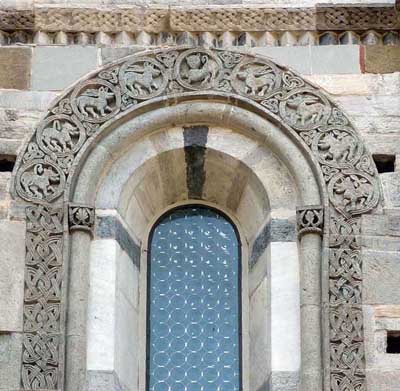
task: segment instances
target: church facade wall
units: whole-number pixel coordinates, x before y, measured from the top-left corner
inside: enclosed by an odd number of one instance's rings
[[[4,168],[0,169],[0,262],[2,269],[0,280],[0,391],[21,391],[21,361],[23,341],[24,281],[26,254],[26,223],[25,206],[12,195],[13,172],[8,163],[23,153],[25,144],[55,100],[75,82],[104,67],[129,55],[183,44],[198,47],[212,47],[213,43],[227,50],[240,50],[248,55],[265,56],[277,63],[291,68],[305,80],[314,84],[346,113],[378,166],[378,175],[382,196],[382,206],[361,218],[360,251],[362,262],[362,303],[365,357],[365,383],[360,390],[375,391],[399,391],[400,354],[387,353],[388,337],[400,331],[400,267],[400,46],[396,38],[400,27],[394,24],[388,29],[381,25],[353,29],[348,26],[339,31],[328,25],[309,34],[307,44],[300,44],[299,27],[277,33],[273,31],[256,34],[252,31],[231,32],[197,31],[172,31],[168,42],[159,32],[136,31],[132,32],[100,31],[80,32],[41,31],[35,27],[0,26],[4,34],[0,36],[0,162]],[[76,329],[89,328],[88,340],[72,344],[72,349],[81,350],[88,363],[87,389],[135,391],[132,385],[141,375],[129,370],[141,356],[135,356],[141,347],[125,347],[122,335],[127,334],[126,321],[140,325],[139,290],[132,292],[132,285],[139,285],[140,246],[136,247],[140,233],[130,231],[131,218],[138,209],[126,210],[126,215],[113,214],[118,208],[102,202],[100,192],[96,227],[90,251],[90,270],[74,270],[71,279],[87,273],[90,282],[89,303],[99,302],[86,308],[89,324],[78,324]],[[271,295],[256,294],[249,299],[249,309],[264,301],[277,308],[290,301],[294,307],[301,297],[294,294],[299,289],[293,275],[286,275],[278,256],[303,257],[295,249],[297,240],[295,211],[282,212],[292,200],[288,197],[280,211],[278,201],[275,207],[276,215],[270,216],[272,237],[268,251],[276,263],[271,263],[272,270],[260,270],[261,275],[269,273],[277,279],[249,287],[250,292],[265,284]],[[270,390],[300,390],[293,371],[285,375],[285,367],[291,369],[301,364],[284,362],[286,356],[275,356],[269,351],[269,368],[277,368],[274,379],[256,378],[257,386],[267,381]],[[262,344],[283,353],[285,330],[276,325],[269,339],[263,335]],[[297,203],[300,192],[282,164],[280,182],[271,179],[270,186],[287,186]],[[287,296],[279,296],[278,286],[286,278],[293,279]],[[215,149],[228,152],[224,140],[211,131]],[[300,313],[292,314],[293,328],[300,338]],[[184,5],[171,16],[185,28],[185,20],[178,12],[187,12]],[[232,143],[232,155],[240,155],[241,140]],[[95,320],[103,315],[95,313],[106,307],[108,316],[103,322]],[[218,174],[219,159],[208,164]],[[90,239],[82,237],[72,244],[77,247],[80,239],[86,247]],[[299,205],[314,205],[312,201],[302,200]],[[36,16],[37,23],[42,27],[47,23]],[[182,157],[177,151],[174,162],[181,162]],[[169,129],[172,149],[174,145],[173,131]],[[254,208],[251,217],[258,218],[258,209]],[[102,198],[109,190],[105,181]],[[395,7],[389,3],[381,5],[391,10]],[[269,321],[254,319],[253,325]],[[241,207],[252,209],[251,201]],[[148,173],[152,172],[154,163],[149,163]],[[326,345],[321,344],[323,351],[329,356]],[[248,354],[257,357],[261,352],[255,351]],[[151,148],[158,148],[153,138]],[[299,342],[293,336],[292,346]],[[325,384],[323,390],[329,390],[330,384]],[[140,227],[144,218],[133,227]],[[7,10],[16,6],[9,3]],[[349,390],[359,391],[354,385]],[[345,43],[347,38],[357,40]],[[254,334],[260,332],[255,325]],[[210,184],[209,195],[214,191]],[[81,344],[88,344],[88,351]],[[126,297],[134,297],[131,303]]]

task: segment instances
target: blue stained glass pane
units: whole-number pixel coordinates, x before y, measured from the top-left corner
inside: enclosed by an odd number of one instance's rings
[[[153,231],[150,247],[149,281],[148,292],[149,307],[148,322],[148,346],[147,359],[148,391],[237,391],[241,389],[240,363],[241,357],[240,336],[240,274],[239,243],[233,226],[224,217],[213,210],[202,207],[186,207],[174,211],[161,220]]]

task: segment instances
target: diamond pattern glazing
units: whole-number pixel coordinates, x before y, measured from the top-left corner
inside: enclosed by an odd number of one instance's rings
[[[154,230],[151,242],[148,289],[149,300],[147,370],[149,391],[239,391],[240,387],[240,282],[239,243],[233,226],[221,215],[210,209],[202,207],[187,207],[173,211],[160,221]]]

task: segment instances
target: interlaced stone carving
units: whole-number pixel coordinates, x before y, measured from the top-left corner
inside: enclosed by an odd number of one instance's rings
[[[331,391],[360,391],[365,389],[364,359],[361,303],[362,285],[359,249],[360,215],[371,211],[379,204],[380,196],[377,175],[373,162],[347,118],[340,109],[317,89],[298,76],[264,58],[252,56],[244,53],[198,48],[181,48],[160,50],[127,58],[107,66],[69,90],[54,104],[40,124],[19,160],[14,181],[14,189],[17,195],[34,205],[27,209],[27,240],[24,324],[25,331],[22,379],[24,389],[63,389],[58,379],[63,370],[61,337],[63,328],[60,318],[62,291],[62,209],[56,209],[52,206],[65,192],[77,160],[78,152],[93,142],[95,133],[99,132],[123,113],[132,113],[137,106],[143,107],[154,98],[164,97],[172,102],[186,95],[197,96],[201,93],[225,97],[230,94],[234,101],[251,100],[261,113],[298,135],[304,146],[319,164],[329,200],[329,245],[330,249],[329,280],[331,366]],[[309,207],[299,210],[299,234],[306,232],[322,232],[322,207]],[[91,229],[94,221],[93,209],[87,206],[71,204],[69,208],[69,229]]]
[[[306,233],[317,233],[322,235],[323,231],[323,210],[322,206],[308,206],[304,207],[297,207],[297,227],[299,238]]]
[[[60,376],[60,364],[62,360],[60,340],[60,329],[61,303],[63,230],[62,221],[63,213],[62,209],[55,209],[43,206],[31,206],[26,209],[27,223],[26,256],[24,303],[23,320],[24,331],[22,361],[22,384],[24,389],[56,389],[60,386],[59,382]]]
[[[94,224],[95,217],[94,214],[94,208],[89,206],[74,204],[70,204],[68,213],[69,227],[70,231],[77,230],[81,230],[92,231]]]

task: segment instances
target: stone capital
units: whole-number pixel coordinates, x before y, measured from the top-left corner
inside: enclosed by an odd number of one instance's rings
[[[297,227],[298,237],[301,238],[304,234],[309,233],[316,233],[322,236],[323,232],[323,226],[324,222],[323,213],[323,207],[320,205],[310,205],[308,206],[297,207],[296,211],[297,217]]]

